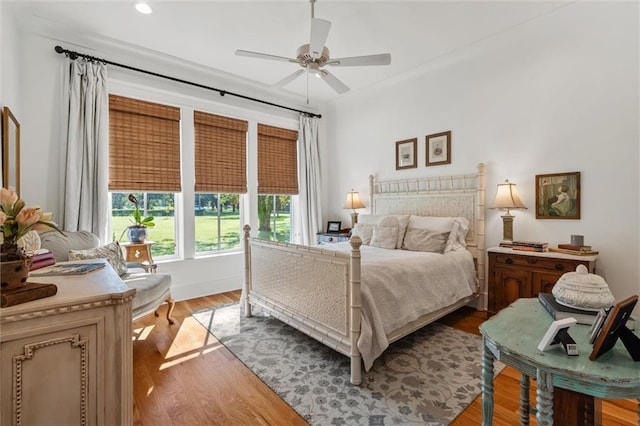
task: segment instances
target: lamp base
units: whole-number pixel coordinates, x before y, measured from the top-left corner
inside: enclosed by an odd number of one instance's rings
[[[501,216],[503,220],[503,239],[501,243],[500,242],[500,247],[512,247],[513,243],[513,222],[514,216],[507,210],[506,214]]]
[[[357,223],[358,213],[354,211],[354,212],[351,213],[351,228],[353,229]]]

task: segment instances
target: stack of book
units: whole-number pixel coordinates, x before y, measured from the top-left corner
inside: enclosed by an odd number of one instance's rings
[[[558,252],[567,254],[578,255],[597,255],[599,251],[594,251],[592,247],[587,245],[579,246],[568,244],[558,244],[558,248],[550,248],[549,250],[554,252]]]
[[[55,259],[53,253],[47,250],[47,251],[38,252],[38,253],[31,256],[32,261],[30,271],[36,270],[41,268],[55,264]]]
[[[544,252],[548,251],[548,243],[539,242],[531,241],[513,241],[511,248],[514,250],[528,251],[535,252]]]
[[[569,307],[562,304],[558,303],[552,293],[539,293],[538,297],[541,304],[552,317],[556,320],[567,318],[575,318],[579,324],[585,324],[592,325],[596,318],[598,312],[596,311],[587,310]]]
[[[57,287],[55,284],[35,283],[27,282],[24,287],[15,288],[7,290],[2,290],[0,293],[0,307],[3,308],[44,298],[54,296],[57,292]]]

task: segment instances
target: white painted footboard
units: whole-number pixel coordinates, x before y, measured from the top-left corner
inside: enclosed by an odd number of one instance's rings
[[[271,315],[351,358],[351,382],[359,385],[361,381],[361,357],[357,347],[360,331],[361,305],[360,283],[361,278],[360,251],[361,239],[356,236],[351,239],[352,250],[350,255],[324,248],[268,241],[250,237],[250,226],[244,225],[245,269],[244,293],[245,297],[245,314],[250,317],[252,306],[259,306]]]

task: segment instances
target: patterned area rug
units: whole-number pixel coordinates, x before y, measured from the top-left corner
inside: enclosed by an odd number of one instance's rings
[[[471,403],[480,392],[481,362],[481,338],[437,323],[432,324],[392,344],[375,363],[370,372],[363,372],[363,384],[354,387],[349,381],[350,366],[348,357],[338,353],[276,319],[268,316],[256,316],[249,318],[241,317],[239,304],[228,306],[196,312],[192,315],[263,381],[312,425],[447,425]],[[501,370],[496,361],[496,374]]]

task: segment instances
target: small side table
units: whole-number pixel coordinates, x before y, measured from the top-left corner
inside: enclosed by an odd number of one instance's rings
[[[522,372],[520,403],[521,425],[529,425],[529,386],[531,377],[535,377],[537,382],[536,416],[539,425],[549,426],[555,423],[563,426],[583,424],[601,425],[601,413],[593,398],[640,398],[640,369],[638,364],[631,358],[621,342],[617,342],[614,347],[595,361],[588,360],[593,346],[588,341],[590,326],[577,324],[571,330],[571,335],[578,345],[579,355],[569,357],[560,346],[545,352],[538,351],[536,347],[553,320],[536,298],[519,299],[480,326],[483,337],[482,382],[482,426],[491,426],[493,418],[493,358]],[[558,401],[555,394],[562,394],[562,399]]]
[[[350,235],[349,233],[336,233],[338,232],[331,233],[324,232],[317,233],[317,245],[337,243],[349,241]]]
[[[125,253],[125,262],[131,262],[142,263],[147,262],[148,265],[151,272],[155,273],[157,270],[157,266],[153,260],[151,252],[151,248],[156,243],[152,241],[146,241],[143,243],[121,243],[121,245],[124,249]]]

